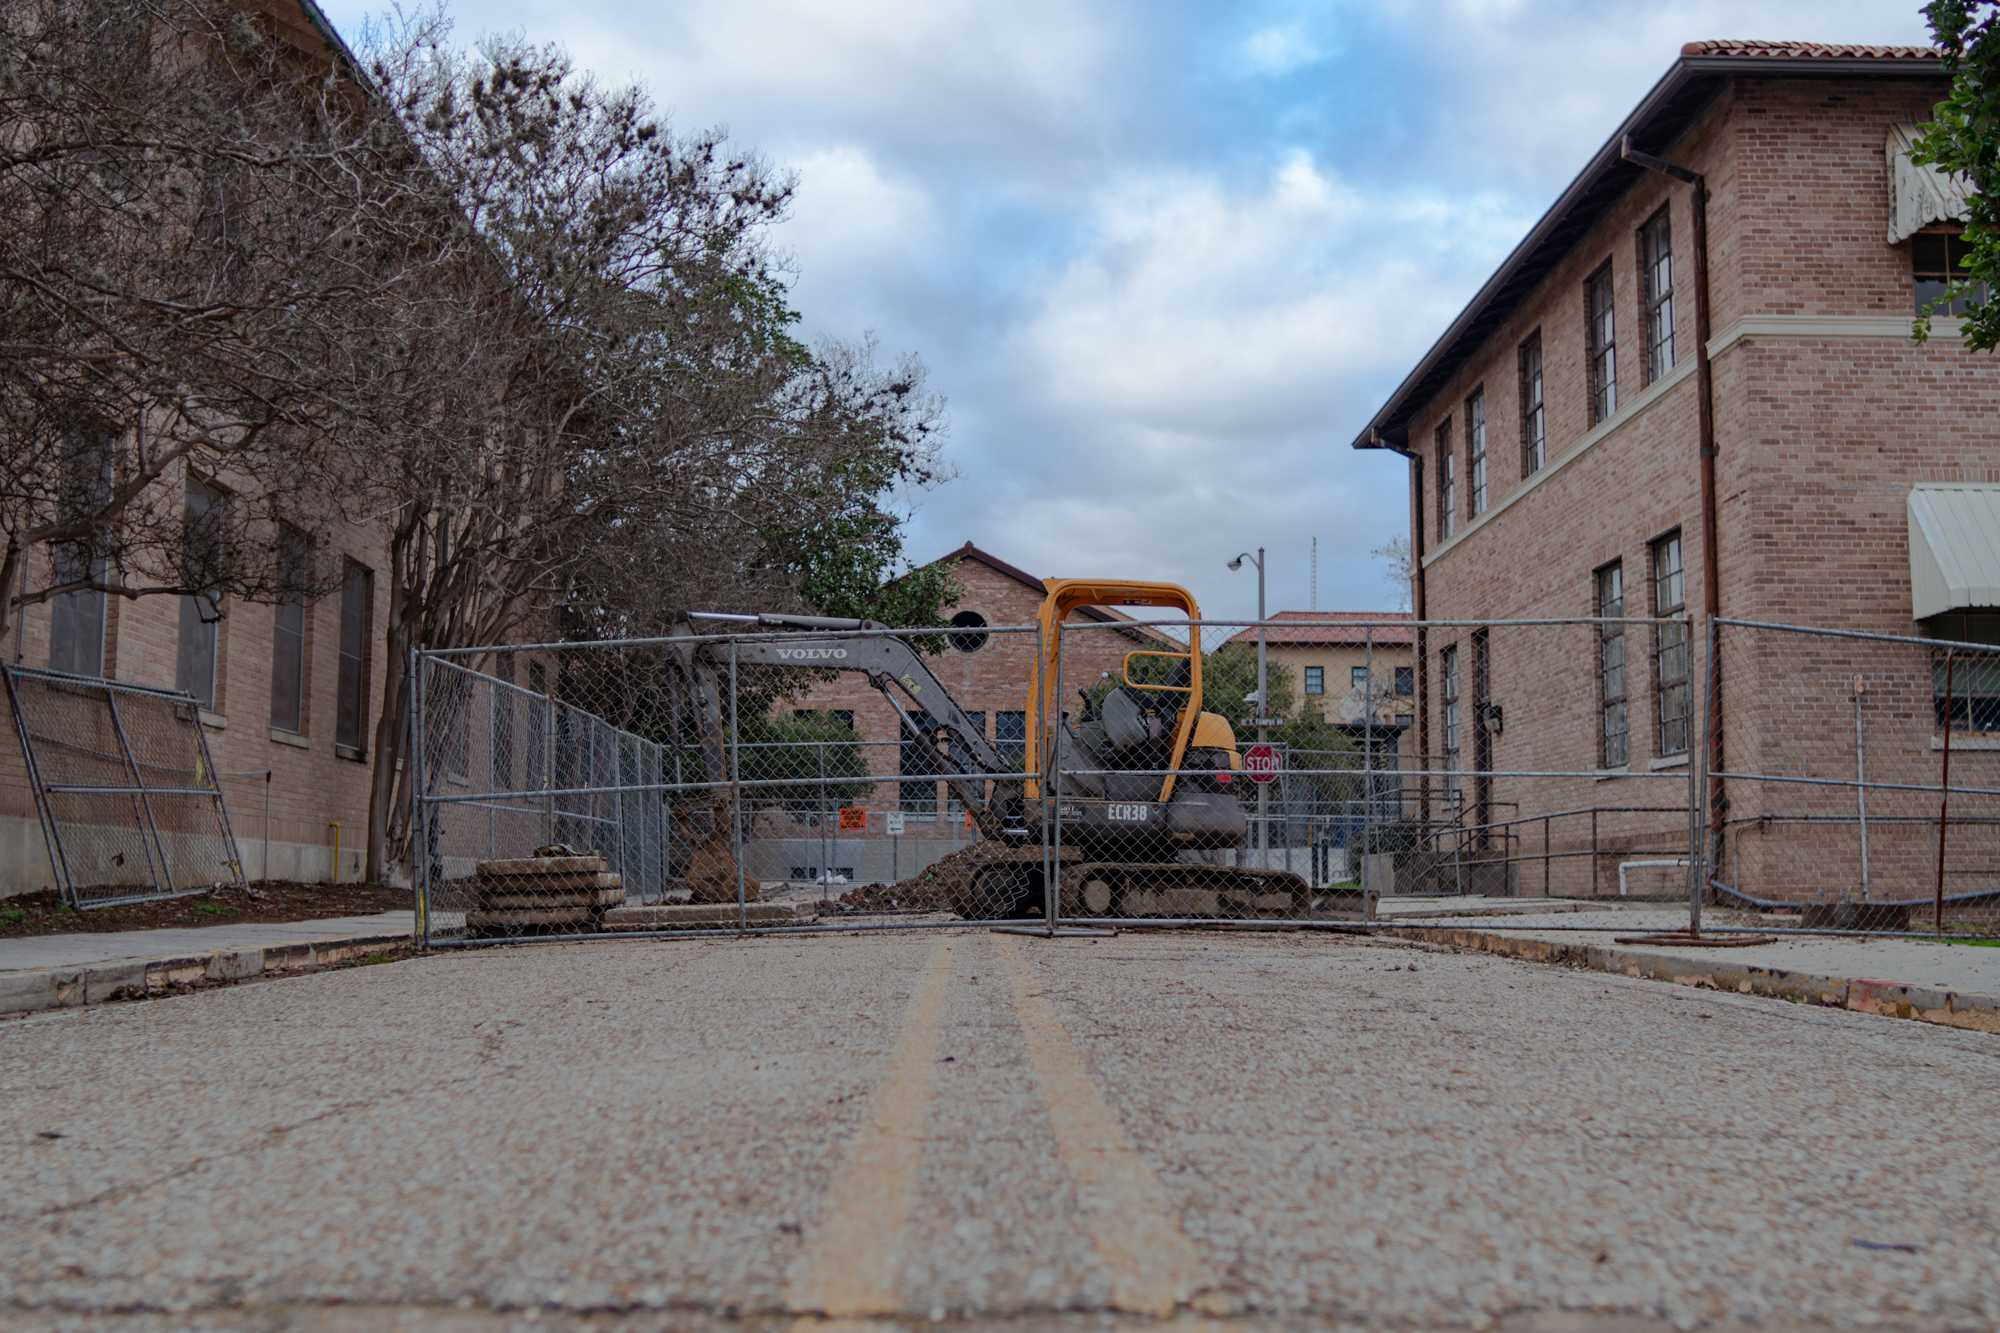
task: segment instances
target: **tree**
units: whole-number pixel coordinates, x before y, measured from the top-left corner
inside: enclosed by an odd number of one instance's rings
[[[1414,583],[1415,569],[1408,536],[1399,535],[1373,549],[1371,554],[1381,562],[1397,591],[1396,610],[1407,611],[1411,608],[1412,590]]]
[[[1963,276],[1932,306],[1939,309],[1968,294],[2000,292],[2000,215],[1995,212],[1995,200],[2000,198],[2000,5],[1990,0],[1932,0],[1923,10],[1952,85],[1914,145],[1912,160],[1965,178],[1971,184],[1964,238],[1969,248]],[[1964,313],[1962,329],[1966,344],[1977,351],[2000,347],[2000,304],[1989,297]],[[1930,310],[1918,317],[1914,333],[1920,341],[1929,335]]]
[[[0,284],[0,635],[26,606],[87,588],[123,595],[195,593],[218,615],[225,595],[270,599],[312,594],[327,582],[321,563],[297,557],[337,523],[352,468],[340,434],[373,386],[344,370],[372,310],[400,286],[410,265],[381,224],[409,204],[402,179],[378,168],[394,147],[373,137],[354,107],[354,89],[268,36],[240,5],[211,0],[13,0],[0,14]]]
[[[410,176],[429,185],[463,258],[434,272],[412,319],[385,322],[379,355],[405,372],[374,424],[378,484],[390,542],[389,661],[399,664],[414,646],[474,646],[523,636],[619,639],[662,632],[689,608],[850,609],[868,601],[900,555],[901,523],[890,497],[933,480],[941,410],[914,362],[881,371],[866,348],[807,348],[795,337],[785,281],[762,236],[791,204],[792,182],[712,133],[674,135],[658,120],[641,88],[606,88],[575,69],[562,51],[509,37],[459,51],[440,13],[370,32],[369,76],[399,135],[414,147]],[[392,670],[376,732],[369,863],[379,874],[405,835],[407,688]],[[563,695],[633,727],[659,691],[634,662],[603,652],[564,655]]]

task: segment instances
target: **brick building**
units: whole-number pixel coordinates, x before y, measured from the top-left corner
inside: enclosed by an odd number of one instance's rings
[[[1043,580],[969,542],[935,562],[947,565],[963,590],[949,617],[957,630],[942,653],[927,660],[932,672],[1004,755],[1020,755],[1024,737],[1025,705],[1038,645],[1034,624],[1043,596]],[[860,739],[870,771],[887,779],[953,771],[934,743],[906,734],[894,707],[862,677],[848,674],[813,690],[795,703],[798,711],[832,713],[851,723]],[[1124,653],[1143,648],[1178,647],[1151,631],[1115,628],[1125,617],[1110,609],[1080,608],[1071,622],[1101,625],[1106,629],[1075,632],[1065,645],[1064,684],[1073,708],[1076,692],[1122,669]],[[956,821],[954,802],[944,784],[933,778],[880,787],[872,803],[919,821]]]
[[[278,606],[171,596],[120,597],[84,590],[23,608],[7,651],[14,664],[193,693],[248,878],[360,879],[365,863],[370,762],[386,673],[387,552],[379,533],[355,528],[337,534],[317,558],[335,563],[338,590],[316,601]],[[0,897],[54,887],[52,867],[18,744],[0,746]],[[313,0],[244,0],[244,8],[266,22],[274,35],[315,59],[353,60]],[[181,495],[190,515],[226,500],[226,481],[175,472],[159,484]],[[129,799],[70,802],[84,839],[92,822],[130,819]],[[31,553],[26,582],[54,582],[53,556],[45,549]],[[77,750],[115,753],[105,736],[82,738]]]
[[[1287,671],[1295,705],[1340,725],[1364,722],[1371,700],[1377,725],[1401,726],[1413,722],[1415,705],[1414,632],[1407,612],[1278,611],[1268,618],[1274,623],[1264,627],[1268,662]],[[1259,632],[1253,628],[1236,631],[1224,643],[1255,648]]]
[[[2000,360],[1966,350],[1948,316],[1920,346],[1910,324],[1955,262],[1962,194],[1907,159],[1908,140],[1947,88],[1932,50],[1789,43],[1691,42],[1359,433],[1355,449],[1395,451],[1408,459],[1417,617],[1433,621],[1614,614],[1694,616],[1693,644],[1677,628],[1429,629],[1418,636],[1419,747],[1437,768],[1592,772],[1586,779],[1443,779],[1430,787],[1434,815],[1477,826],[1521,819],[1492,849],[1591,853],[1528,867],[1523,887],[1614,892],[1616,859],[1685,843],[1685,816],[1630,811],[1685,802],[1690,747],[1700,746],[1708,619],[1716,616],[1996,642],[1993,578],[1913,602],[1912,566],[1993,558],[1930,549],[1952,531],[2000,531]],[[1714,677],[1720,772],[1853,776],[1858,715],[1867,712],[1870,779],[1934,784],[1944,708],[1928,656],[1903,648],[1736,629],[1721,630]],[[1716,842],[1715,873],[1745,891],[1794,900],[1850,893],[1859,857],[1854,791],[1718,780],[1706,816]],[[1876,897],[1927,892],[1937,832],[1908,798],[1901,826],[1881,815],[1870,852]],[[1961,734],[1953,784],[1995,786],[2000,737]],[[1979,888],[1996,858],[1982,853],[1953,860],[1951,891]],[[1954,704],[1959,728],[1999,727],[1992,706]],[[1941,503],[1959,518],[1925,526]]]

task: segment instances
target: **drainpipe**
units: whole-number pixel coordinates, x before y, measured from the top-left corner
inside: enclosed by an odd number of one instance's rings
[[[1703,551],[1703,612],[1710,623],[1720,615],[1718,521],[1715,468],[1716,446],[1712,368],[1708,347],[1710,336],[1710,294],[1707,223],[1707,190],[1703,174],[1636,149],[1628,134],[1621,141],[1622,159],[1690,185],[1695,274],[1697,375],[1698,385],[1699,481]],[[1710,674],[1709,771],[1722,771],[1724,722],[1722,679],[1717,661],[1707,663]],[[1709,779],[1708,831],[1711,866],[1721,841],[1726,803],[1720,778]],[[1710,641],[1719,646],[1719,634]]]

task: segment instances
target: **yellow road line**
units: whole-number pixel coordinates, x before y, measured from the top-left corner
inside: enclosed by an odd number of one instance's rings
[[[921,1157],[921,1133],[931,1111],[943,1000],[951,974],[955,937],[944,936],[932,948],[905,1014],[885,1079],[872,1094],[846,1156],[828,1192],[826,1208],[790,1272],[785,1308],[831,1321],[889,1315],[899,1312],[898,1274],[904,1254],[908,1218]],[[801,1326],[827,1330],[828,1323],[802,1319]]]
[[[1117,1117],[1104,1099],[1051,1003],[1040,992],[1016,937],[993,935],[1011,982],[1030,1063],[1048,1109],[1060,1156],[1076,1183],[1085,1216],[1080,1219],[1111,1276],[1115,1309],[1163,1317],[1192,1302],[1200,1292],[1215,1286],[1177,1220],[1165,1187],[1132,1145]]]

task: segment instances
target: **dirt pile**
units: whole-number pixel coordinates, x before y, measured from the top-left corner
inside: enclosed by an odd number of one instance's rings
[[[846,913],[937,912],[955,911],[954,902],[960,901],[973,876],[986,867],[1000,861],[1018,859],[1019,852],[1001,843],[982,840],[936,861],[917,874],[896,883],[860,885],[843,894],[830,905],[830,910]]]

